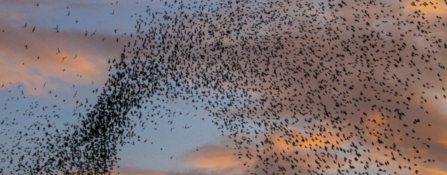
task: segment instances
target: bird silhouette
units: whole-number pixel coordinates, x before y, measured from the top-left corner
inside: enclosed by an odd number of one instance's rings
[[[72,82],[73,98],[62,97],[64,102],[76,105],[72,116],[79,120],[79,124],[55,124],[59,104],[50,105],[34,102],[19,114],[34,117],[39,121],[10,136],[11,148],[0,147],[5,158],[1,167],[13,167],[10,174],[52,174],[60,171],[66,174],[108,174],[118,163],[118,146],[132,146],[143,138],[135,132],[139,127],[144,132],[160,132],[169,130],[160,122],[167,118],[171,133],[175,132],[175,116],[183,115],[186,111],[177,112],[175,107],[169,108],[170,104],[183,103],[198,111],[204,111],[203,121],[215,127],[234,142],[235,160],[242,160],[249,174],[293,174],[297,173],[322,174],[330,173],[347,174],[391,174],[422,173],[421,164],[435,162],[430,155],[420,153],[429,149],[434,135],[426,134],[432,125],[428,121],[434,107],[429,103],[446,99],[442,78],[445,74],[442,58],[443,40],[434,32],[446,26],[440,17],[430,19],[421,11],[410,12],[402,9],[406,2],[387,3],[376,1],[367,2],[353,1],[305,2],[279,1],[250,1],[238,0],[217,2],[197,1],[160,1],[164,9],[145,7],[146,13],[131,12],[131,18],[137,18],[134,30],[131,34],[117,37],[115,41],[102,34],[102,43],[124,43],[120,57],[107,60],[109,76],[103,87],[89,90],[98,99],[93,102],[86,97],[91,97]],[[20,111],[8,105],[25,99],[25,94],[20,87],[8,89],[8,97],[2,114],[14,116]],[[42,86],[60,103],[61,94],[46,83]],[[193,124],[176,125],[185,133],[196,128]],[[10,128],[20,121],[2,119],[1,125]],[[416,2],[411,7],[434,6],[435,3]],[[89,37],[84,39],[95,39],[96,30]],[[80,60],[69,59],[64,65]],[[25,145],[36,144],[35,150]],[[60,52],[62,46],[57,46],[57,56]],[[14,147],[16,152],[7,152]],[[75,78],[83,77],[81,72]],[[70,110],[60,113],[66,115]]]

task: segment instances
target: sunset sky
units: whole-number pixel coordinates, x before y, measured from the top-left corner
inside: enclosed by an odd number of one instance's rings
[[[155,9],[161,3],[128,1],[117,3],[113,1],[2,1],[2,9],[0,13],[3,33],[1,33],[0,84],[4,86],[0,90],[2,104],[7,104],[8,109],[2,111],[2,117],[15,118],[22,124],[29,125],[35,120],[25,116],[25,108],[37,101],[41,107],[59,105],[58,112],[62,117],[59,124],[76,121],[71,120],[76,101],[87,99],[91,102],[95,102],[95,96],[92,91],[103,86],[108,77],[108,68],[107,63],[108,59],[120,58],[122,47],[133,31],[136,19],[131,17],[136,13],[142,14],[148,4]],[[201,113],[194,110],[191,106],[181,105],[183,116],[177,116],[171,126],[167,117],[158,120],[158,125],[153,127],[149,126],[145,129],[140,142],[135,145],[122,148],[120,165],[122,174],[130,173],[135,174],[159,171],[163,174],[170,171],[175,172],[203,171],[198,169],[212,170],[240,165],[236,163],[225,164],[221,167],[218,162],[211,164],[202,164],[200,160],[190,163],[196,155],[192,151],[204,146],[204,151],[222,146],[221,133],[212,125],[208,119],[204,121]],[[229,157],[225,161],[233,161],[228,159],[233,156],[228,147],[215,156]],[[11,102],[15,96],[21,94],[22,90],[27,98]],[[188,129],[181,128],[185,126],[192,126]],[[122,41],[116,42],[117,37]],[[88,36],[84,37],[87,30]]]
[[[0,121],[6,122],[0,126],[0,150],[5,150],[18,143],[14,135],[37,123],[52,124],[63,128],[64,124],[78,124],[75,114],[88,112],[91,104],[95,104],[99,94],[96,89],[100,91],[109,77],[109,60],[118,59],[123,51],[123,46],[133,41],[129,34],[136,35],[135,26],[139,15],[144,15],[148,5],[153,10],[164,12],[165,2],[133,0],[120,1],[100,0],[95,1],[85,0],[0,0],[0,106]],[[183,100],[176,103],[153,103],[177,111],[175,116],[161,114],[147,121],[147,127],[134,129],[142,138],[133,138],[135,142],[125,145],[118,154],[121,158],[118,164],[120,168],[114,169],[114,173],[119,172],[123,174],[185,175],[193,174],[202,175],[214,174],[225,175],[247,174],[248,170],[261,174],[262,171],[253,169],[260,164],[253,159],[238,159],[232,138],[228,137],[229,131],[220,131],[206,111],[194,107]],[[382,118],[380,112],[372,112],[369,106],[359,106],[362,112],[365,111],[371,119],[391,124],[395,130],[402,130],[402,134],[416,128],[419,139],[394,140],[401,143],[401,152],[414,156],[418,156],[437,161],[424,164],[417,164],[420,174],[447,175],[447,100],[441,96],[446,93],[440,88],[445,86],[445,81],[438,81],[436,74],[440,73],[441,78],[447,76],[446,70],[432,72],[422,66],[416,67],[423,71],[422,81],[433,82],[429,85],[414,85],[409,91],[415,92],[411,105],[419,107],[425,98],[424,111],[413,109],[406,111],[407,123],[410,127],[403,127],[396,118]],[[410,1],[403,0],[404,8],[399,10],[399,4],[388,1],[395,9],[395,15],[404,14],[401,18],[406,19],[407,15],[421,8],[426,18],[433,20],[439,16],[447,18],[447,4],[441,0],[432,1],[436,7],[412,6]],[[431,28],[437,39],[442,39],[442,48],[435,54],[437,61],[445,65],[447,61],[447,51],[443,46],[447,37],[445,27]],[[296,151],[314,154],[307,147],[291,148],[283,142],[277,141],[272,150],[280,152],[285,149],[284,154],[291,154]],[[415,47],[420,51],[431,43],[421,38],[414,38],[406,37],[408,48]],[[395,26],[383,24],[378,20],[377,24],[371,24],[371,30],[381,30],[395,33],[396,37],[400,37]],[[289,128],[297,133],[304,131],[307,124],[299,123]],[[408,70],[389,73],[406,76],[415,70],[408,67],[408,62],[403,62]],[[412,162],[400,158],[396,160],[400,164],[414,166]],[[310,144],[317,144],[322,141],[311,141],[313,136],[303,134]],[[380,159],[384,156],[373,151],[367,156]],[[369,121],[368,126],[378,131],[381,127]],[[328,136],[324,141],[337,142],[337,138]],[[370,174],[378,172],[378,168],[371,165]],[[412,123],[415,118],[421,118],[421,123],[416,125]],[[385,167],[391,174],[398,167]],[[354,9],[347,9],[341,13],[350,15]],[[363,87],[364,83],[354,81],[355,87]],[[335,166],[326,174],[337,174]],[[341,37],[350,38],[350,33],[341,33]],[[257,98],[263,94],[254,92],[250,94]],[[413,145],[418,145],[419,154],[414,152]],[[430,148],[423,147],[422,141],[430,144]],[[141,109],[141,113],[150,113],[149,109]],[[357,119],[346,119],[353,123],[359,123]],[[246,150],[256,152],[256,147],[251,147]],[[404,174],[409,174],[415,171],[399,171]],[[42,131],[35,136],[43,136],[46,131]],[[355,4],[354,0],[347,0],[344,2]],[[423,62],[419,59],[415,62],[421,66]],[[81,107],[76,103],[83,103],[87,106]],[[261,136],[254,141],[264,140]],[[384,107],[394,108],[385,103]],[[317,82],[307,82],[316,86]],[[309,164],[316,164],[311,159]]]

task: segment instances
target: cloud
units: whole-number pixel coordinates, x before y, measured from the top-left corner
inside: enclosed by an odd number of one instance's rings
[[[186,151],[184,154],[176,159],[188,167],[190,167],[196,171],[200,169],[210,172],[218,172],[226,174],[241,174],[244,169],[244,162],[246,165],[247,161],[239,159],[235,156],[235,152],[236,152],[233,148],[216,145],[206,145],[195,149]]]
[[[266,103],[276,104],[280,100],[284,106],[305,111],[306,115],[292,114],[302,122],[296,125],[304,125],[306,134],[296,135],[297,139],[302,139],[303,146],[292,147],[287,139],[292,139],[293,137],[284,138],[283,135],[274,132],[260,140],[264,141],[267,138],[272,142],[259,150],[263,158],[271,157],[269,166],[276,157],[304,158],[305,164],[297,164],[298,168],[303,171],[318,166],[314,161],[318,156],[306,158],[306,154],[313,155],[313,149],[321,153],[325,146],[340,142],[341,144],[335,144],[337,151],[341,156],[339,148],[350,148],[348,145],[351,142],[367,144],[359,149],[381,149],[382,151],[372,151],[377,154],[369,153],[364,154],[363,160],[370,156],[382,162],[389,159],[383,153],[401,154],[417,157],[418,155],[427,155],[427,157],[436,157],[437,163],[447,163],[444,155],[446,138],[440,134],[436,135],[432,133],[445,133],[443,127],[446,123],[442,102],[433,100],[433,94],[441,94],[442,82],[439,82],[436,73],[424,68],[424,65],[433,66],[432,64],[425,64],[425,61],[419,58],[405,57],[406,55],[411,55],[411,49],[408,49],[401,53],[404,60],[398,67],[385,71],[385,65],[374,65],[377,68],[350,67],[349,64],[354,61],[367,62],[366,59],[350,57],[344,60],[336,58],[339,62],[321,62],[329,70],[318,75],[330,81],[330,75],[345,68],[348,72],[354,72],[353,75],[344,75],[337,84],[335,80],[326,84],[331,84],[331,86],[320,100],[310,91],[322,84],[318,82],[320,79],[307,79],[305,73],[310,73],[310,76],[317,72],[306,71],[318,65],[318,59],[309,60],[314,57],[310,53],[299,54],[300,50],[290,54],[297,54],[297,59],[302,59],[303,61],[289,67],[302,67],[293,77],[302,81],[292,83],[291,88],[277,95],[275,93],[276,84],[264,89],[262,88],[276,80],[266,76],[267,81],[252,83],[251,86],[258,86],[260,90],[250,94],[259,99],[269,95],[277,99],[269,98]],[[90,80],[100,81],[106,79],[100,70],[108,69],[103,66],[107,57],[99,60],[94,59],[98,57],[104,57],[103,53],[119,50],[120,47],[107,43],[111,45],[103,46],[99,41],[101,37],[83,39],[83,31],[61,31],[63,37],[53,37],[59,35],[53,29],[39,29],[35,33],[30,32],[31,28],[7,30],[10,34],[0,48],[7,48],[3,58],[14,57],[14,60],[0,60],[6,67],[0,79],[11,79],[4,82],[23,82],[31,88],[34,84],[43,84],[48,76],[68,82],[82,72],[84,79],[76,80],[78,83],[90,83]],[[263,160],[255,162],[241,160],[233,154],[239,152],[231,148],[215,145],[207,145],[195,150],[190,150],[178,159],[192,169],[184,172],[169,172],[179,174],[241,173],[246,167],[243,164],[248,162],[249,167],[268,167]],[[413,44],[420,49],[418,53],[428,44],[420,41],[425,38],[406,38],[407,48],[411,48]],[[342,48],[339,43],[329,43],[320,53],[344,53],[340,51]],[[392,68],[393,59],[400,59],[396,57],[388,58],[388,53],[384,52],[375,53],[373,50],[364,53],[367,55],[374,54],[373,59],[388,59]],[[370,27],[380,33],[380,31],[396,31],[394,26],[382,24],[377,27]],[[398,32],[393,37],[381,37],[378,42],[390,43],[393,40],[399,41],[400,36]],[[286,161],[280,160],[269,171],[276,172],[281,170],[278,166],[291,165]],[[318,122],[319,119],[327,116],[318,116],[323,108],[329,112],[332,118]],[[306,37],[302,39],[302,44],[311,40],[316,41],[317,34],[306,34]],[[349,31],[339,35],[343,41],[352,41]],[[421,169],[430,173],[440,173],[446,170],[431,170],[420,164]],[[406,113],[401,122],[394,109],[400,109]],[[288,117],[293,113],[285,110],[273,114]],[[427,135],[433,139],[430,149],[425,148]],[[420,68],[423,75],[417,75],[412,79],[409,74]],[[400,151],[384,148],[395,143],[399,145]],[[272,75],[286,73],[286,70],[273,73],[273,69],[263,71]],[[287,97],[303,92],[291,102],[284,100]],[[418,66],[414,67],[406,66],[412,58]],[[276,64],[286,64],[284,59],[272,60]],[[411,78],[407,81],[411,85],[407,88],[404,84],[396,83]],[[308,59],[306,63],[317,62],[314,66],[303,65],[304,59]],[[423,122],[416,125],[411,122],[420,117]],[[356,35],[370,34],[370,31],[357,32]],[[61,48],[60,56],[55,56],[56,48]],[[421,151],[417,154],[411,146],[416,146]],[[422,83],[429,82],[437,88],[428,89],[431,86]],[[264,115],[261,119],[271,119],[271,115]],[[299,133],[302,128],[292,130],[292,133]],[[246,151],[258,152],[250,146]],[[342,137],[360,136],[351,140]],[[312,119],[317,122],[311,123],[302,120]],[[267,67],[262,65],[257,69],[262,71]],[[294,151],[302,151],[299,156],[294,155]],[[336,102],[342,104],[339,107],[334,100],[349,100]],[[352,90],[343,84],[348,84],[355,88]],[[412,108],[405,110],[405,102]],[[405,163],[401,155],[398,163]],[[316,101],[311,105],[304,106],[302,104],[310,104],[309,101]],[[263,168],[252,169],[261,173]],[[375,74],[361,70],[374,70]],[[346,10],[343,12],[347,14],[355,10]],[[62,63],[61,58],[67,56],[66,60]],[[431,123],[432,127],[426,128],[427,123]],[[365,124],[360,123],[361,117],[364,119]],[[438,39],[446,33],[439,33]],[[387,51],[392,48],[385,48],[380,51]],[[34,38],[31,43],[26,38]],[[445,51],[440,51],[440,55],[445,55]],[[417,76],[424,78],[418,82]],[[351,49],[360,52],[361,48]],[[23,46],[27,45],[29,47],[26,51]],[[424,110],[419,110],[420,105],[424,107]],[[36,62],[36,56],[42,57]],[[342,111],[348,111],[348,114],[342,114]],[[381,139],[385,143],[381,144],[378,139]],[[25,29],[28,33],[21,35]],[[324,102],[325,107],[318,106]],[[77,59],[72,58],[74,55],[78,55]],[[406,100],[406,97],[411,97],[412,100]],[[338,121],[333,118],[342,117]],[[359,130],[354,129],[355,126],[360,127]],[[293,33],[302,37],[303,34]],[[440,57],[438,62],[444,62]],[[354,157],[345,156],[352,160]],[[67,72],[61,73],[63,68]],[[440,72],[443,78],[445,73]],[[424,112],[427,111],[431,113],[428,115]],[[354,42],[356,46],[362,45]],[[421,162],[425,160],[412,160]],[[331,49],[336,44],[336,49]],[[425,90],[426,94],[420,94]],[[299,90],[294,92],[295,87]],[[273,106],[266,105],[265,108]],[[30,72],[37,72],[30,75]],[[415,97],[411,93],[416,93]],[[387,103],[388,98],[391,102]],[[416,131],[412,132],[413,127]],[[271,43],[268,46],[273,47]],[[403,124],[410,125],[406,127]]]
[[[420,59],[424,47],[430,42],[424,42],[424,37],[411,37],[414,32],[404,33],[413,26],[400,26],[385,22],[400,15],[396,11],[379,17],[366,31],[356,28],[357,32],[344,31],[350,28],[348,23],[336,30],[339,40],[326,39],[330,42],[315,55],[305,48],[312,46],[311,42],[318,44],[326,44],[326,42],[319,43],[318,34],[296,32],[292,35],[302,37],[286,50],[294,50],[287,57],[298,60],[297,63],[287,62],[283,59],[271,57],[270,66],[285,65],[294,70],[266,70],[266,55],[245,57],[258,65],[250,67],[250,63],[241,63],[245,71],[257,71],[269,74],[265,76],[255,75],[256,81],[247,86],[257,87],[258,91],[249,93],[257,99],[266,98],[264,109],[270,108],[269,114],[260,116],[253,114],[251,119],[256,121],[263,120],[271,129],[275,129],[274,124],[282,121],[271,119],[278,116],[287,118],[292,115],[301,121],[296,129],[291,131],[296,135],[288,136],[269,130],[260,141],[265,144],[259,150],[247,145],[241,146],[241,161],[236,154],[240,151],[216,145],[207,145],[195,150],[190,150],[177,159],[193,169],[189,173],[208,173],[212,171],[232,171],[241,172],[250,165],[252,172],[282,172],[281,166],[304,171],[323,170],[334,172],[338,169],[350,169],[348,165],[353,165],[358,171],[379,171],[370,167],[375,166],[389,170],[396,170],[399,165],[415,167],[430,173],[440,173],[446,170],[430,170],[422,162],[435,157],[437,166],[445,162],[444,136],[435,133],[444,133],[445,119],[442,102],[433,99],[433,94],[441,94],[442,83],[434,72],[439,70],[435,63],[445,63],[445,60]],[[293,81],[288,89],[276,81],[274,74],[285,75],[300,81]],[[397,44],[402,44],[400,38],[404,38],[407,46],[399,55],[390,53],[398,48]],[[333,52],[334,60],[329,62],[327,58],[319,60],[314,57]],[[290,109],[281,111],[274,107],[279,101]],[[354,9],[344,8],[340,15],[353,13]],[[245,156],[247,152],[254,153],[253,163]],[[350,45],[352,56],[345,51],[344,45]],[[419,56],[412,56],[412,45],[420,51],[416,51]],[[361,35],[372,37],[362,43]],[[377,52],[370,44],[378,43]],[[285,100],[291,96],[295,96],[293,102]],[[381,8],[377,9],[369,14],[380,13]],[[422,119],[420,123],[414,124],[415,119]],[[292,146],[295,139],[299,142],[296,146]],[[444,32],[438,32],[438,36],[445,36]],[[321,84],[330,86],[318,89]],[[433,141],[429,143],[427,136],[432,137]],[[299,110],[304,114],[289,112]],[[362,156],[356,156],[354,151],[358,151]],[[412,60],[418,66],[410,66]],[[441,70],[440,77],[447,76]],[[393,35],[387,36],[387,31],[391,31]],[[340,72],[341,76],[330,77]],[[432,89],[426,82],[435,85]],[[297,135],[302,129],[305,134]],[[233,75],[240,75],[245,73],[238,72]],[[395,157],[397,161],[391,161],[391,157]],[[272,47],[273,43],[263,45]],[[320,83],[322,78],[328,82]],[[432,145],[430,149],[426,148],[428,144]],[[433,127],[426,127],[429,122]],[[293,75],[286,73],[296,71]],[[388,44],[396,41],[396,45]],[[224,84],[224,88],[232,83]],[[240,166],[246,162],[248,166]],[[352,23],[352,17],[347,20]],[[339,57],[335,54],[345,54]],[[446,52],[441,50],[440,55]],[[224,54],[223,59],[229,56]],[[415,74],[420,71],[422,75]],[[416,76],[410,76],[411,72]],[[406,115],[400,115],[402,111]]]
[[[134,168],[127,167],[123,168],[118,168],[115,173],[111,173],[114,175],[118,175],[118,171],[120,175],[168,175],[168,173],[163,171],[152,170],[144,169]],[[114,172],[113,170],[112,172]]]
[[[421,167],[419,173],[420,174],[435,175],[447,175],[447,171],[441,171],[433,167],[428,168],[426,167]]]
[[[447,54],[445,50],[434,45],[429,50],[436,50],[437,54],[426,54],[424,48],[429,46],[434,40],[445,37],[445,32],[438,28],[433,29],[436,39],[432,39],[427,36],[414,36],[419,34],[414,25],[396,25],[391,23],[396,17],[405,18],[399,16],[399,11],[394,7],[378,8],[369,12],[372,20],[378,24],[371,24],[368,30],[359,31],[357,26],[355,32],[345,32],[344,27],[339,30],[340,43],[334,42],[317,53],[337,53],[344,54],[343,58],[336,58],[331,62],[324,60],[320,61],[326,70],[318,72],[320,79],[307,79],[304,73],[309,72],[311,77],[315,72],[307,71],[318,66],[319,60],[308,53],[298,54],[297,60],[302,58],[303,62],[297,61],[296,66],[291,63],[285,63],[284,59],[270,60],[272,66],[275,62],[283,65],[292,64],[288,67],[302,67],[302,71],[293,75],[297,79],[302,79],[301,83],[294,82],[290,85],[299,90],[295,93],[292,88],[286,89],[276,81],[269,78],[275,74],[291,76],[285,73],[289,70],[264,71],[266,66],[262,65],[264,57],[256,58],[254,56],[245,58],[260,62],[256,68],[250,67],[243,70],[257,69],[269,74],[263,77],[267,81],[257,80],[248,86],[257,87],[258,91],[248,93],[254,96],[253,101],[267,96],[271,98],[266,99],[264,109],[269,108],[274,115],[261,115],[245,111],[234,110],[230,112],[249,114],[249,119],[257,121],[265,119],[271,127],[274,122],[279,123],[283,120],[271,120],[279,115],[282,119],[293,115],[301,121],[298,125],[308,126],[305,130],[321,137],[325,136],[332,139],[331,143],[338,141],[343,144],[350,144],[351,141],[358,145],[363,144],[357,151],[372,151],[378,154],[364,153],[361,161],[375,155],[377,162],[383,163],[390,159],[390,152],[396,155],[397,159],[412,157],[411,165],[417,163],[419,167],[424,167],[421,163],[428,159],[435,159],[442,162],[446,161],[439,155],[445,152],[443,135],[434,133],[444,133],[445,119],[445,100],[441,99],[443,83],[440,78],[447,76],[436,64],[445,65],[445,60],[439,56]],[[306,111],[306,114],[300,115],[285,110],[275,113],[274,105],[280,102],[285,106]],[[343,76],[328,82],[329,88],[319,89],[315,88],[325,83],[319,83],[322,77],[327,80],[331,80],[330,76],[340,70]],[[318,42],[317,35],[306,33],[307,37],[302,39],[302,43]],[[352,22],[352,16],[348,16],[356,10],[348,8],[343,8],[343,12],[339,13],[349,17],[347,21]],[[352,52],[356,52],[351,56],[342,50],[341,42],[348,43]],[[276,147],[285,150],[289,148],[285,142],[274,142]],[[359,38],[363,35],[377,35],[366,43]],[[283,99],[299,93],[302,98],[296,97],[294,103]],[[389,54],[395,52],[402,43],[406,43],[406,48],[398,54]],[[394,170],[398,163],[391,161],[391,166],[382,166]],[[305,119],[312,119],[315,123],[301,124]],[[380,20],[374,21],[373,13],[379,13]],[[335,127],[334,136],[328,136],[331,127]],[[271,134],[268,139],[277,140],[280,136]],[[324,108],[331,116],[319,115]],[[378,52],[369,45],[378,43]],[[388,13],[380,14],[382,9],[395,11]],[[308,66],[303,63],[305,59],[314,66]],[[283,93],[276,93],[278,85]],[[366,46],[369,50],[363,51],[361,46]],[[412,123],[418,119],[422,121],[416,124]],[[408,65],[413,61],[417,66]],[[397,144],[397,149],[393,149],[393,144]],[[393,35],[386,36],[389,30]],[[299,52],[291,52],[289,58],[294,54]],[[412,52],[416,52],[417,56],[412,56]],[[319,100],[315,94],[322,96]],[[348,150],[353,147],[345,145]],[[345,72],[354,73],[348,76]],[[352,139],[344,139],[342,135]],[[410,28],[413,32],[406,33]],[[429,136],[433,141],[427,141]],[[293,33],[300,36],[305,34]],[[429,123],[433,127],[426,127]],[[315,141],[309,142],[312,146]],[[315,101],[310,106],[310,101]],[[327,119],[318,122],[322,118]],[[335,136],[336,132],[341,136]],[[417,148],[418,154],[413,147]],[[348,29],[350,24],[346,23]],[[393,42],[397,44],[388,44]]]
[[[124,175],[236,175],[233,171],[226,169],[212,170],[208,169],[196,168],[190,168],[186,170],[180,171],[175,170],[167,171],[160,171],[156,170],[144,169],[125,167],[127,168],[120,168],[114,171],[112,171],[112,175],[119,175],[117,174]]]
[[[54,29],[38,27],[33,31],[34,26],[30,26],[19,28],[6,25],[5,32],[0,33],[2,39],[0,42],[0,85],[12,83],[24,83],[28,92],[32,94],[39,94],[45,82],[49,82],[53,79],[61,80],[67,86],[71,86],[71,84],[89,84],[93,81],[103,83],[107,78],[107,72],[108,68],[107,60],[116,58],[118,59],[122,50],[122,44],[114,42],[102,42],[102,37],[111,40],[115,40],[117,36],[97,34],[92,36],[85,37],[82,31],[74,30],[62,30],[58,32]],[[8,18],[3,21],[6,24],[11,24],[14,18]],[[63,86],[60,82],[57,86]]]
[[[447,13],[447,6],[445,5],[445,1],[440,0],[424,1],[415,1],[411,0],[413,1],[406,1],[405,5],[403,6],[405,12],[411,14],[416,15],[418,14],[414,13],[420,10],[422,11],[420,12],[426,14],[428,18],[433,18],[437,16],[441,16],[441,17]]]

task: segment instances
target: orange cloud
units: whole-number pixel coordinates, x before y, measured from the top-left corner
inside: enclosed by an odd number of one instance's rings
[[[109,42],[102,42],[101,38],[111,38],[112,36],[98,34],[94,36],[83,37],[82,32],[74,30],[72,31],[61,30],[58,34],[55,30],[37,27],[36,31],[32,32],[33,25],[26,28],[17,28],[11,27],[0,33],[1,38],[0,45],[0,85],[7,85],[14,83],[24,83],[28,92],[35,95],[41,93],[41,88],[45,82],[49,82],[51,77],[66,82],[66,86],[70,86],[73,84],[89,84],[92,82],[106,82],[108,66],[107,61],[109,59],[119,58],[122,47],[119,43]],[[4,21],[6,24],[10,21]],[[62,86],[60,84],[55,87]]]
[[[404,4],[405,12],[408,13],[417,15],[413,12],[421,10],[421,13],[425,13],[427,16],[432,18],[437,16],[441,16],[441,17],[447,13],[447,6],[446,6],[444,1],[442,0],[433,0],[427,1],[413,0],[409,0],[404,2]]]
[[[124,168],[119,168],[116,170],[112,171],[112,175],[118,175],[118,171],[120,175],[167,175],[168,173],[164,171],[160,171],[154,170],[145,169],[133,168],[128,167]]]
[[[194,168],[198,168],[210,170],[215,171],[226,169],[234,169],[236,173],[240,172],[243,168],[245,162],[241,159],[238,159],[234,154],[237,152],[233,148],[220,146],[216,145],[206,145],[201,147],[196,150],[190,150],[178,158],[177,159],[187,166]]]

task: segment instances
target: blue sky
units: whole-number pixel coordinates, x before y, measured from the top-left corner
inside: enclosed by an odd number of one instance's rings
[[[118,48],[126,42],[115,44],[114,38],[126,39],[125,33],[129,34],[133,32],[137,17],[131,18],[136,13],[141,14],[145,12],[145,6],[150,5],[154,8],[160,9],[161,6],[154,3],[142,3],[136,4],[137,1],[127,1],[111,5],[111,1],[75,1],[39,1],[39,6],[34,2],[7,1],[2,7],[2,22],[7,24],[6,32],[28,33],[25,38],[20,38],[22,43],[35,39],[42,43],[53,46],[47,49],[57,53],[58,47],[64,56],[52,55],[47,58],[41,56],[40,60],[46,59],[54,63],[32,66],[20,71],[8,71],[18,77],[33,76],[26,79],[15,81],[12,76],[2,79],[1,84],[5,84],[0,93],[2,104],[8,103],[8,110],[2,111],[2,116],[7,115],[6,111],[20,110],[9,114],[13,117],[18,116],[16,121],[22,125],[28,126],[42,119],[34,118],[39,115],[52,115],[52,106],[57,104],[56,113],[62,117],[54,122],[58,125],[77,123],[72,113],[85,113],[89,107],[75,109],[77,101],[84,101],[88,99],[91,103],[95,103],[96,98],[93,92],[97,88],[101,89],[107,77],[108,67],[103,65],[108,59],[119,58],[122,50]],[[145,122],[156,121],[157,125],[149,124],[142,133],[140,127],[141,141],[134,146],[125,146],[119,154],[122,158],[121,167],[148,169],[167,171],[177,168],[181,172],[187,167],[170,157],[178,157],[188,150],[192,150],[207,144],[219,144],[220,132],[206,120],[202,120],[203,114],[190,106],[183,104],[161,104],[169,108],[176,108],[184,114],[174,117],[154,118]],[[28,66],[27,59],[14,54],[24,50],[18,49],[8,54],[2,53],[2,60],[13,65],[19,65],[23,62]],[[36,114],[30,117],[19,115],[25,113],[26,108],[34,102],[38,102],[39,109],[48,105],[49,110],[43,111],[34,110]],[[81,60],[78,67],[69,68],[62,63],[58,63],[63,57],[67,57],[65,62]],[[46,36],[41,37],[30,34],[33,26],[36,26],[36,33],[41,32]],[[96,69],[90,73],[82,73],[82,67],[87,65],[89,69]],[[20,95],[23,90],[25,99],[12,100],[16,95]],[[9,135],[21,130],[20,127],[11,127]],[[100,46],[102,38],[106,38],[109,46]],[[52,70],[45,71],[46,67],[52,67],[57,73]],[[86,30],[88,34],[88,39],[83,38]],[[87,58],[82,58],[83,54],[88,55]],[[190,126],[188,130],[181,127]],[[174,120],[173,125],[167,122]],[[95,30],[97,35],[91,36]],[[94,39],[96,43],[88,43]],[[28,48],[34,47],[30,43]],[[54,29],[58,27],[59,33]],[[103,52],[108,52],[106,57]],[[64,73],[66,75],[54,75]],[[72,98],[76,92],[76,98]],[[66,72],[61,71],[67,68]],[[27,27],[23,27],[26,23]]]
[[[0,98],[0,121],[6,122],[2,127],[0,137],[1,150],[9,149],[20,141],[22,145],[36,146],[12,137],[18,132],[30,127],[35,129],[49,124],[59,126],[45,131],[39,129],[34,136],[43,137],[46,132],[55,132],[55,128],[64,128],[64,124],[78,124],[77,120],[72,114],[87,113],[90,108],[89,104],[95,104],[99,94],[95,89],[101,90],[109,75],[108,60],[118,59],[123,50],[123,46],[133,39],[128,36],[135,33],[135,26],[139,15],[145,15],[146,7],[162,12],[167,9],[162,1],[113,1],[103,0],[94,2],[85,0],[73,1],[67,0],[59,1],[45,0],[41,1],[11,0],[3,0],[0,7],[0,74]],[[241,160],[232,154],[238,151],[231,147],[234,139],[228,137],[229,131],[224,130],[224,138],[219,127],[213,124],[214,118],[209,116],[208,111],[197,109],[189,103],[180,100],[173,103],[154,102],[154,104],[173,110],[169,115],[162,110],[160,115],[145,120],[147,125],[144,129],[138,125],[135,130],[141,141],[125,145],[118,154],[121,158],[118,171],[127,174],[242,174],[252,167],[244,167],[244,162],[253,167],[258,164],[252,160]],[[447,168],[440,166],[447,161],[440,153],[447,149],[447,138],[442,134],[433,137],[432,151],[421,149],[421,154],[437,158],[440,163],[424,166],[420,169],[427,174],[447,175]],[[443,124],[447,124],[444,101],[430,102],[428,107],[434,114],[426,118],[434,126],[432,130],[423,131],[427,134],[446,132]],[[426,10],[427,16],[431,18],[437,15],[445,15],[445,7],[440,4],[436,10]],[[307,123],[299,123],[289,128],[299,133],[307,127]],[[286,148],[294,151],[281,141],[271,150],[280,150]],[[376,21],[380,25],[373,28],[395,31],[396,29]],[[442,93],[440,89],[428,91],[422,97]],[[416,39],[412,43],[422,48],[425,43]],[[379,120],[379,113],[369,112],[371,117]],[[151,113],[151,106],[140,111],[144,114]],[[403,12],[409,13],[414,8],[409,4]],[[253,98],[260,98],[262,92],[253,92]],[[410,114],[409,119],[423,114],[415,112]],[[446,35],[441,29],[438,33],[439,39]],[[307,133],[302,135],[307,139],[313,140]],[[312,151],[296,148],[306,154]],[[381,159],[379,153],[369,155]],[[327,141],[336,142],[336,140],[328,136]],[[86,107],[79,107],[78,103],[85,103]],[[359,106],[364,111],[370,106]],[[385,119],[389,124],[394,122],[390,119]],[[308,141],[313,145],[319,141]],[[434,86],[442,86],[442,81]],[[355,87],[363,87],[362,82]],[[418,93],[422,88],[414,88]],[[371,173],[378,172],[373,167]],[[255,148],[246,148],[254,152]],[[341,33],[342,37],[351,38]],[[423,77],[430,80],[434,77]],[[282,114],[288,117],[293,114]],[[43,125],[32,125],[40,122]],[[411,152],[411,148],[403,151]],[[316,82],[306,82],[312,85]],[[392,72],[397,74],[406,72]],[[340,152],[339,156],[346,156]],[[393,166],[390,171],[397,168]],[[411,140],[405,143],[411,144]]]

